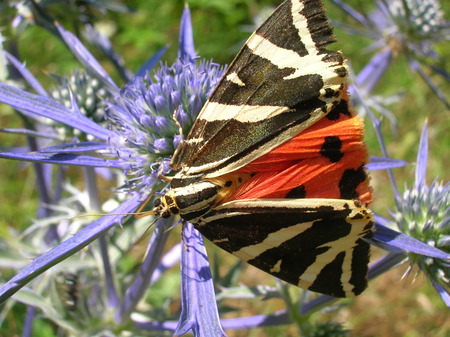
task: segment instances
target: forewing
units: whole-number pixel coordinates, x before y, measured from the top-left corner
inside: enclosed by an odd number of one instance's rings
[[[249,39],[233,62],[199,115],[179,156],[182,176],[201,174],[212,177],[235,170],[245,165],[293,137],[326,115],[341,99],[347,72],[342,55],[338,52],[326,50],[325,46],[335,40],[320,1],[293,0],[284,2],[271,16]]]
[[[204,236],[220,247],[262,270],[294,285],[317,292],[337,297],[352,297],[362,292],[367,287],[367,273],[369,258],[369,244],[362,239],[372,235],[373,216],[370,210],[351,200],[319,199],[257,199],[232,201],[219,206],[208,213],[196,227]]]

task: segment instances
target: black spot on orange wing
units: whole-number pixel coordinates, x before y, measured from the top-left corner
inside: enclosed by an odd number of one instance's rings
[[[362,164],[358,169],[349,169],[345,170],[339,183],[339,188],[342,199],[357,199],[359,195],[356,190],[359,184],[363,183],[367,179],[367,175]]]
[[[289,191],[285,197],[286,198],[306,198],[306,190],[304,185],[300,185],[300,186],[294,188]]]
[[[342,159],[344,155],[341,151],[342,147],[342,143],[341,139],[337,136],[327,136],[325,138],[321,148],[320,153],[323,156],[327,158],[333,163],[335,163]]]

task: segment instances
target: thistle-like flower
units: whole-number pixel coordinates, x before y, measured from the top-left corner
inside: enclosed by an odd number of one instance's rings
[[[450,267],[450,251],[449,240],[450,236],[449,207],[449,184],[441,184],[435,180],[430,186],[426,185],[426,172],[428,153],[427,125],[424,125],[417,157],[415,180],[414,187],[405,191],[402,196],[398,191],[397,185],[391,173],[390,177],[396,202],[396,209],[391,213],[393,220],[376,215],[376,230],[373,243],[382,247],[391,252],[375,263],[369,272],[369,278],[374,278],[389,269],[409,259],[411,265],[416,264],[423,271],[439,293],[446,304],[450,307],[449,283]],[[380,134],[379,138],[384,152],[386,151],[383,139]],[[397,227],[402,234],[392,231],[391,227]],[[379,131],[380,122],[375,123],[377,133]],[[373,114],[368,114],[373,118]]]
[[[438,41],[450,41],[450,23],[444,20],[440,5],[438,0],[428,0],[424,1],[414,0],[395,0],[391,1],[375,0],[376,8],[367,14],[360,13],[341,0],[333,0],[337,5],[353,17],[358,23],[359,27],[342,26],[350,33],[364,36],[373,42],[367,50],[376,50],[375,54],[365,67],[356,77],[356,84],[367,96],[378,82],[396,57],[404,56],[412,67],[425,81],[446,106],[450,107],[448,100],[443,93],[434,83],[423,67],[427,67],[436,74],[448,79],[450,75],[444,70],[439,67],[438,63],[442,61],[435,50],[435,46]]]
[[[387,3],[387,7],[392,16],[391,17],[396,26],[401,33],[410,40],[415,41],[421,41],[429,45],[431,38],[439,40],[443,38],[445,39],[445,34],[448,33],[449,24],[445,22],[439,1],[435,0],[427,0],[423,1],[415,0],[395,0]]]
[[[426,170],[428,154],[427,133],[427,128],[426,124],[422,132],[421,145],[417,156],[416,179],[414,186],[405,190],[402,195],[397,195],[396,202],[396,208],[392,213],[395,223],[401,232],[428,244],[450,254],[450,183],[444,184],[435,180],[429,185],[426,184]],[[448,306],[450,306],[450,260],[439,259],[425,256],[413,253],[409,253],[408,258],[411,265],[417,264],[422,271],[432,283]]]
[[[202,106],[220,78],[224,69],[211,62],[201,62],[197,68],[195,62],[187,58],[176,62],[170,67],[163,65],[152,76],[136,77],[122,89],[109,106],[108,115],[113,136],[109,140],[109,152],[116,154],[121,162],[129,168],[126,172],[128,179],[128,189],[136,191],[148,191],[154,189],[155,185],[159,183],[158,174],[164,174],[170,171],[169,163],[172,155],[180,143],[182,136],[187,134],[191,127]]]
[[[81,113],[96,123],[106,127],[106,118],[105,114],[106,102],[113,98],[97,79],[92,77],[87,72],[77,70],[68,78],[55,75],[52,76],[59,85],[50,91],[50,97],[63,104],[70,109],[75,103]],[[68,127],[61,123],[55,123],[51,120],[45,119],[41,119],[42,123],[47,123],[53,126],[54,135],[60,139],[69,141],[77,138],[81,141],[89,140],[91,141],[96,140],[90,134],[83,134],[78,130],[72,127]]]
[[[437,181],[433,181],[431,185],[420,185],[405,191],[397,201],[397,208],[393,216],[397,225],[402,232],[407,234],[441,250],[450,253],[450,220],[449,216],[450,208],[450,183],[444,185]],[[445,290],[450,295],[450,261],[430,257],[426,257],[412,253],[408,255],[411,265],[417,264],[420,268],[433,283],[438,290]]]

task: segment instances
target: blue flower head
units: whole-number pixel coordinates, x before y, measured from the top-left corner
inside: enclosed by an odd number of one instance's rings
[[[80,111],[85,115],[97,123],[105,125],[105,117],[104,113],[105,107],[105,101],[110,100],[112,97],[105,89],[98,80],[94,78],[84,71],[76,70],[70,77],[51,76],[56,80],[59,85],[50,92],[51,97],[69,107],[71,106],[71,93],[72,93]]]
[[[136,77],[122,89],[109,106],[108,118],[113,122],[110,126],[114,135],[108,140],[111,152],[117,155],[130,169],[126,173],[130,190],[150,190],[157,181],[158,173],[166,173],[170,171],[169,162],[172,155],[179,144],[182,136],[187,134],[200,110],[220,78],[223,69],[211,62],[201,62],[198,67],[191,60],[185,59],[176,61],[172,66],[161,65],[151,76],[148,72],[144,77]]]
[[[342,25],[349,33],[364,36],[370,40],[371,44],[368,49],[372,51],[376,51],[374,56],[356,78],[356,84],[369,94],[382,77],[382,76],[398,56],[404,56],[412,67],[424,80],[446,106],[450,107],[447,97],[433,81],[428,72],[424,71],[423,67],[428,68],[437,75],[447,79],[450,74],[438,64],[444,64],[445,60],[435,51],[436,42],[450,40],[450,23],[444,19],[438,0],[394,0],[390,1],[374,0],[376,7],[368,13],[360,13],[341,0],[333,0],[336,4],[353,17],[360,27],[353,27]]]
[[[443,32],[449,27],[445,23],[439,2],[435,0],[395,0],[388,3],[388,8],[393,20],[400,31],[408,36],[411,40],[419,40],[442,36]]]
[[[394,214],[395,221],[400,230],[405,233],[444,251],[450,254],[450,184],[443,185],[442,183],[435,181],[429,186],[425,185],[421,185],[406,190],[397,202],[397,209]],[[447,261],[430,257],[426,257],[410,252],[409,257],[411,264],[417,264],[423,272],[425,272],[430,279],[444,285],[450,292],[450,263]]]
[[[106,127],[106,120],[105,115],[106,101],[111,100],[112,96],[102,85],[98,80],[87,73],[83,71],[76,70],[71,76],[67,77],[52,75],[53,79],[59,84],[49,93],[52,98],[70,108],[75,104],[80,112],[91,120],[100,125]],[[61,139],[71,140],[73,138],[78,138],[81,140],[94,140],[94,137],[87,134],[82,135],[80,131],[72,127],[46,119],[52,126],[58,137]]]
[[[427,127],[425,126],[422,133],[421,142],[417,159],[416,175],[416,179],[414,187],[406,189],[402,195],[398,195],[396,204],[397,208],[393,214],[395,221],[400,231],[406,234],[441,250],[446,253],[450,253],[450,183],[444,184],[435,180],[431,185],[427,185],[425,179],[427,159],[428,155],[427,132]],[[419,267],[427,276],[440,293],[450,293],[450,261],[442,259],[425,256],[409,252],[408,256],[411,264],[417,264]]]

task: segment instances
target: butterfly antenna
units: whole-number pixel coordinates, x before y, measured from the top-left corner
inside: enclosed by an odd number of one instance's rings
[[[68,218],[71,219],[84,217],[97,216],[107,216],[126,215],[133,215],[137,218],[141,218],[152,215],[157,214],[156,208],[150,211],[147,211],[143,212],[142,209],[145,208],[155,193],[151,193],[145,200],[141,205],[136,212],[124,213],[110,213],[104,214],[100,213],[88,214],[79,215],[72,217]],[[156,220],[160,218],[161,217],[157,217]]]
[[[151,193],[145,200],[136,212],[135,214],[137,219],[152,215],[156,214],[156,209],[154,209],[150,211],[142,212],[142,209],[146,207],[152,198],[154,194],[155,193]],[[155,218],[158,219],[159,219],[159,217]],[[153,226],[153,223],[152,224]]]

